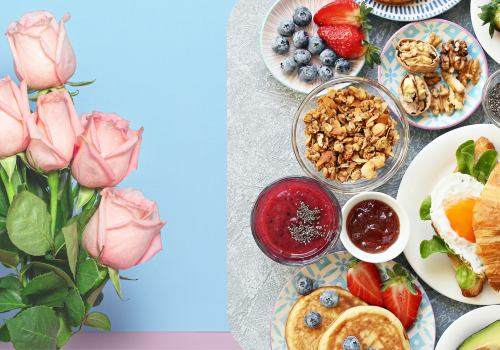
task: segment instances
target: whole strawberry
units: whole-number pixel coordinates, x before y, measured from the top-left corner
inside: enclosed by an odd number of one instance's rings
[[[314,16],[314,22],[319,26],[338,24],[350,24],[359,28],[361,25],[367,29],[371,29],[371,26],[366,22],[370,22],[367,16],[374,8],[367,8],[364,1],[361,6],[352,0],[333,0],[318,11]]]
[[[491,39],[496,31],[500,32],[500,0],[494,0],[489,3],[480,7],[482,12],[478,16],[483,22],[483,26],[489,23],[489,32]]]
[[[400,320],[404,328],[407,330],[413,325],[422,297],[421,291],[412,283],[417,280],[413,278],[408,270],[404,270],[399,264],[395,265],[393,271],[387,268],[386,271],[390,278],[382,283],[383,289],[382,287],[384,306],[390,311]]]
[[[364,35],[355,26],[347,24],[342,24],[340,25],[329,25],[323,26],[318,29],[318,35],[337,53],[341,56],[350,59],[354,59],[365,56],[367,64],[373,69],[373,63],[380,64],[381,60],[379,53],[382,51],[378,48],[369,44]]]

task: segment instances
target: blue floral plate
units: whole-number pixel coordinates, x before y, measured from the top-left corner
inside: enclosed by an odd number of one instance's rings
[[[427,41],[431,33],[434,33],[443,40],[443,43],[451,39],[456,40],[460,39],[466,42],[468,49],[468,59],[474,59],[479,58],[481,66],[481,74],[480,81],[474,86],[470,81],[466,87],[466,94],[464,106],[463,110],[456,110],[450,117],[446,114],[433,115],[430,110],[417,117],[408,116],[408,123],[419,128],[430,129],[442,129],[451,127],[467,119],[478,107],[481,103],[481,93],[484,85],[488,77],[488,66],[485,54],[481,46],[473,35],[457,24],[441,19],[431,19],[426,21],[411,23],[403,27],[391,37],[384,48],[382,55],[382,61],[378,68],[378,82],[386,87],[396,96],[398,95],[398,90],[401,79],[407,72],[397,61],[395,57],[395,49],[399,40],[406,38],[410,38]],[[434,87],[447,84],[443,80]],[[440,73],[442,69],[439,67],[435,72]],[[441,52],[441,45],[437,45],[437,49]]]
[[[367,7],[373,7],[372,13],[376,15],[390,20],[403,21],[415,21],[427,19],[437,16],[448,10],[460,2],[460,0],[417,0],[412,3],[404,5],[388,5],[382,4],[374,0],[354,0],[356,3],[360,4],[364,1],[366,2]]]
[[[329,286],[338,286],[347,290],[347,272],[350,264],[355,258],[345,250],[328,255],[317,263],[301,268],[285,285],[278,297],[271,315],[270,336],[271,350],[286,350],[285,327],[288,315],[293,306],[300,296],[295,291],[294,284],[297,279],[304,276],[310,277],[314,283],[314,288]],[[434,312],[427,294],[418,281],[415,283],[422,293],[422,298],[414,324],[407,332],[411,344],[412,350],[427,349],[434,349],[436,337],[436,329]],[[382,280],[387,279],[386,268],[392,269],[396,262],[392,261],[377,264]]]

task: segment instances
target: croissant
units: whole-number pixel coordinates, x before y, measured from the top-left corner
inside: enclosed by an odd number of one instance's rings
[[[486,268],[486,272],[490,286],[496,291],[500,291],[500,162],[490,174],[488,181],[480,196],[476,201],[473,212],[473,220],[472,220],[474,232],[476,239],[476,254],[482,258]]]

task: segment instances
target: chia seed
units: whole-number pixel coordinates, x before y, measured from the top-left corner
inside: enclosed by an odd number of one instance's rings
[[[490,93],[489,98],[490,106],[491,110],[495,116],[495,117],[500,118],[500,83],[497,83],[493,88]]]
[[[325,233],[320,225],[315,223],[321,218],[320,212],[322,211],[317,208],[311,210],[304,202],[300,202],[300,207],[297,211],[297,217],[299,220],[298,225],[293,224],[288,227],[292,236],[297,242],[305,244],[309,243],[312,240],[317,237],[323,237]]]

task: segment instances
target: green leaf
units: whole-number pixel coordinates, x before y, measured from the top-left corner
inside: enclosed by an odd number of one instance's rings
[[[9,237],[7,233],[2,233],[4,234],[0,234],[0,262],[8,266],[13,268],[18,266],[20,257],[19,256],[20,251],[14,246]]]
[[[461,288],[465,290],[470,288],[474,286],[476,282],[476,274],[472,271],[464,264],[463,263],[456,271],[456,279],[460,287]]]
[[[9,206],[9,202],[8,197],[4,183],[3,183],[0,178],[0,216],[2,217],[6,217],[7,215],[8,210]]]
[[[430,212],[431,204],[431,197],[430,195],[426,197],[422,203],[419,212],[421,221],[422,220],[431,220]]]
[[[71,336],[72,328],[69,324],[65,322],[64,318],[60,316],[58,316],[60,326],[58,331],[57,334],[57,342],[56,346],[58,350],[60,347],[64,346]]]
[[[2,216],[0,216],[0,233],[2,233],[6,231],[6,217]]]
[[[80,247],[80,248],[77,260],[77,272],[80,267],[86,260],[88,258],[88,254],[87,253],[83,247]]]
[[[54,241],[54,245],[55,255],[57,256],[61,250],[62,249],[64,248],[66,243],[65,240],[63,232],[60,229],[59,232],[56,233]]]
[[[468,140],[459,146],[456,152],[456,156],[458,169],[458,172],[471,175],[474,164],[474,160],[475,142],[472,140]]]
[[[4,158],[0,158],[0,166],[2,166],[5,170],[8,176],[10,182],[12,178],[12,176],[16,168],[16,163],[17,157],[18,156],[14,155],[13,156],[9,156]]]
[[[111,267],[108,267],[109,276],[112,283],[113,284],[118,295],[123,301],[125,301],[122,296],[121,293],[121,288],[119,274],[119,270]]]
[[[94,328],[102,330],[111,331],[111,325],[108,317],[104,314],[97,312],[91,312],[86,318],[84,322],[85,326]]]
[[[72,209],[69,188],[68,184],[71,180],[71,177],[69,168],[61,170],[59,177],[58,184],[58,194],[57,192],[58,199],[58,203],[56,223],[56,231],[59,231],[62,227],[66,226],[66,224],[72,215]]]
[[[92,188],[88,188],[83,186],[80,186],[77,203],[76,206],[76,211],[77,211],[82,208],[85,204],[87,204],[94,195],[96,189]]]
[[[80,325],[83,318],[85,314],[85,308],[79,292],[77,289],[70,289],[67,296],[62,312],[66,321],[71,325],[75,327]]]
[[[106,284],[109,279],[109,277],[107,277],[96,290],[91,293],[87,299],[87,303],[91,306],[96,306],[99,304],[96,304],[100,294],[101,294]]]
[[[11,342],[11,340],[9,332],[6,324],[5,324],[0,327],[0,341],[3,342]]]
[[[23,297],[27,298],[30,303],[35,306],[45,305],[51,307],[55,306],[60,307],[64,305],[68,292],[68,287],[66,281],[55,272],[52,271],[48,273],[37,277],[30,281],[23,291]]]
[[[422,240],[420,247],[420,252],[421,258],[425,259],[431,255],[437,253],[447,253],[451,254],[456,255],[440,237],[434,235],[431,240]]]
[[[89,85],[95,82],[97,80],[95,79],[91,81],[75,82],[67,82],[68,85],[73,86],[84,86]]]
[[[10,276],[3,278],[0,282],[0,312],[4,312],[18,308],[22,308],[27,306],[23,301],[21,293],[21,289],[22,287],[20,281],[15,277]]]
[[[18,316],[12,319],[6,319],[5,322],[7,325],[13,345],[17,349],[55,350],[57,341],[57,335],[60,325],[58,318],[53,310],[46,306],[30,308],[18,314]]]
[[[477,180],[485,184],[488,179],[491,172],[497,164],[498,152],[491,149],[484,152],[479,159],[474,168],[478,175]]]
[[[29,263],[31,264],[26,265],[21,269],[20,274],[23,275],[28,269],[33,268],[38,268],[43,270],[41,271],[53,271],[66,281],[67,286],[71,288],[75,288],[75,285],[69,276],[64,270],[57,266],[56,266],[46,263],[36,261],[34,262]]]
[[[11,181],[14,187],[15,194],[17,194],[21,192],[26,189],[24,177],[23,179],[23,170],[25,167],[23,163],[22,165],[18,164],[17,163],[15,171],[13,172]],[[23,162],[18,162],[21,163]]]
[[[44,255],[51,247],[53,243],[50,230],[51,220],[49,213],[47,211],[47,207],[43,200],[28,191],[24,191],[15,196],[7,214],[7,228],[11,241],[20,249],[30,255],[39,256]]]
[[[29,168],[26,168],[26,177],[27,187],[28,191],[36,195],[44,201],[48,208],[50,205],[50,194],[48,190],[48,185],[47,180],[44,176]]]
[[[91,289],[97,281],[102,279],[99,273],[96,263],[94,259],[89,259],[84,262],[78,266],[77,271],[76,279],[78,288],[80,293],[84,293]]]
[[[133,279],[122,276],[120,276],[120,279],[123,280],[133,281],[137,281],[139,279]]]
[[[93,306],[96,307],[100,305],[103,300],[104,296],[103,292],[101,291],[98,295],[95,301]]]
[[[78,238],[77,227],[78,223],[74,222],[71,226],[62,228],[62,232],[65,239],[69,265],[74,278],[76,278],[76,269],[78,253],[79,248],[78,245]]]

